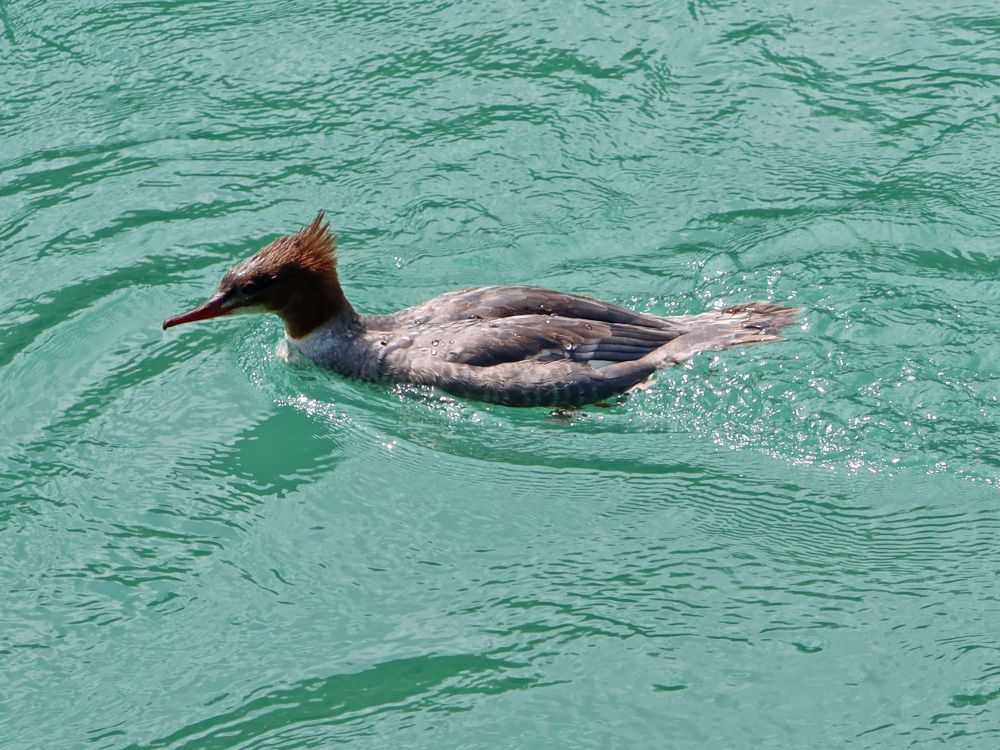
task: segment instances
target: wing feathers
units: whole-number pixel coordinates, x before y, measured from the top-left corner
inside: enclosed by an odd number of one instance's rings
[[[647,329],[635,325],[598,322],[553,316],[521,315],[488,322],[472,321],[452,324],[455,337],[449,339],[448,361],[482,367],[521,361],[551,362],[559,360],[579,361],[602,360],[618,362],[638,359],[676,337],[679,332],[675,329]]]

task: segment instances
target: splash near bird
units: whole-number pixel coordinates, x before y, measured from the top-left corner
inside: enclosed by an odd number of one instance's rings
[[[640,385],[658,369],[681,362],[697,352],[776,340],[780,329],[793,323],[800,309],[756,301],[689,316],[655,316],[583,296],[521,285],[499,285],[456,290],[389,315],[359,315],[347,300],[338,280],[334,238],[321,211],[308,226],[294,234],[280,237],[226,272],[215,294],[198,307],[165,320],[162,328],[239,313],[272,311],[283,320],[289,345],[320,365],[348,377],[378,382],[431,385],[457,396],[513,406],[576,406],[592,403]]]

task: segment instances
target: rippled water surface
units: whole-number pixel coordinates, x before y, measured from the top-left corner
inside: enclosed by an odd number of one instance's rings
[[[360,747],[997,748],[1000,744],[1000,430],[1000,287],[1000,16],[991,2],[394,2],[139,2],[6,0],[0,6],[0,743],[2,748],[308,748],[351,742]],[[785,342],[700,356],[659,376],[652,389],[568,417],[462,402],[432,391],[354,384],[278,358],[279,321],[247,316],[161,332],[160,320],[204,298],[230,264],[324,208],[334,218],[346,291],[361,311],[385,312],[457,286],[515,281],[586,293],[655,313],[686,314],[751,299],[790,300],[808,310]]]

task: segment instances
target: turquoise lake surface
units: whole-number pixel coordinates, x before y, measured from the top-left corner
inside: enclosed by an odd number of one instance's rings
[[[0,0],[0,748],[13,749],[513,748],[999,748],[1000,738],[1000,11],[995,2],[732,0],[569,2],[413,2]],[[161,331],[160,321],[205,299],[229,266],[324,209],[334,223],[344,288],[359,311],[384,313],[457,287],[517,282],[583,293],[656,314],[688,314],[759,298],[806,308],[783,342],[702,354],[660,373],[651,389],[567,416],[462,401],[428,389],[358,384],[279,357],[280,321],[246,316]]]

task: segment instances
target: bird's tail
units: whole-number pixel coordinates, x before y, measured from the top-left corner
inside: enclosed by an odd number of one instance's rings
[[[657,360],[657,367],[678,363],[698,352],[716,350],[734,346],[777,340],[781,338],[777,333],[783,328],[794,323],[801,308],[789,307],[761,301],[754,301],[700,314],[682,319],[686,332],[646,356]]]

